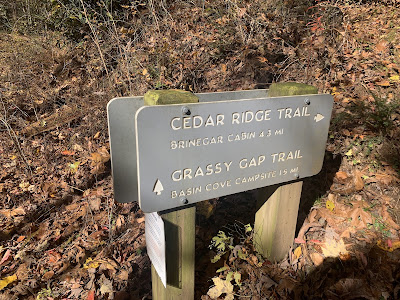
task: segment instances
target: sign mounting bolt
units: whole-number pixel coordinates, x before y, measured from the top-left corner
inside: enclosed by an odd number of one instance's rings
[[[181,204],[188,204],[189,203],[188,199],[183,197],[184,198],[182,198],[179,200],[183,203]]]
[[[294,176],[297,180],[299,177],[300,177],[298,173],[295,173]]]
[[[310,105],[310,103],[311,103],[309,98],[305,98],[304,102],[306,105]]]
[[[185,115],[191,115],[191,112],[189,108],[187,107],[182,107],[182,113]]]

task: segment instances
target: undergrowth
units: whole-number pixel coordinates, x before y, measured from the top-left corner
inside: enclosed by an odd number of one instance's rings
[[[396,117],[394,113],[400,113],[399,109],[400,107],[400,101],[396,99],[391,101],[386,98],[381,96],[376,93],[370,93],[373,97],[374,101],[369,102],[363,101],[358,101],[354,107],[354,111],[363,122],[371,129],[377,131],[383,135],[386,135],[395,125],[394,121]]]

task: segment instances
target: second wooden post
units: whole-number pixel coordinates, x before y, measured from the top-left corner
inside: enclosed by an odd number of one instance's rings
[[[254,241],[255,246],[258,252],[271,261],[279,261],[283,259],[287,253],[294,240],[298,211],[302,188],[302,181],[298,181],[293,183],[270,186],[262,188],[258,190],[257,201],[258,210],[256,213],[254,230],[255,234]],[[277,83],[271,85],[268,95],[269,97],[288,96],[312,94],[318,94],[317,88],[309,85],[298,83]]]

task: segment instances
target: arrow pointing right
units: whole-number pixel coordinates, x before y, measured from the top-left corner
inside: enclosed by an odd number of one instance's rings
[[[324,119],[325,117],[321,114],[317,113],[319,114],[315,115],[314,119],[317,123],[318,122]]]

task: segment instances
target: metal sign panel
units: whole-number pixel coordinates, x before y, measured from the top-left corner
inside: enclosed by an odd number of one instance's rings
[[[144,105],[143,97],[122,97],[112,99],[107,106],[108,123],[111,153],[111,159],[115,200],[122,203],[138,201],[137,171],[136,166],[136,148],[135,125],[135,115],[138,109]],[[201,93],[197,94],[200,102],[206,102],[258,98],[268,97],[268,90],[264,89],[258,89],[256,90],[233,91],[227,92]]]
[[[139,205],[144,212],[161,211],[204,200],[315,175],[321,170],[323,161],[333,102],[332,95],[308,95],[302,96],[271,98],[162,106],[146,106],[139,109],[136,114],[136,131],[137,163],[139,183]]]

